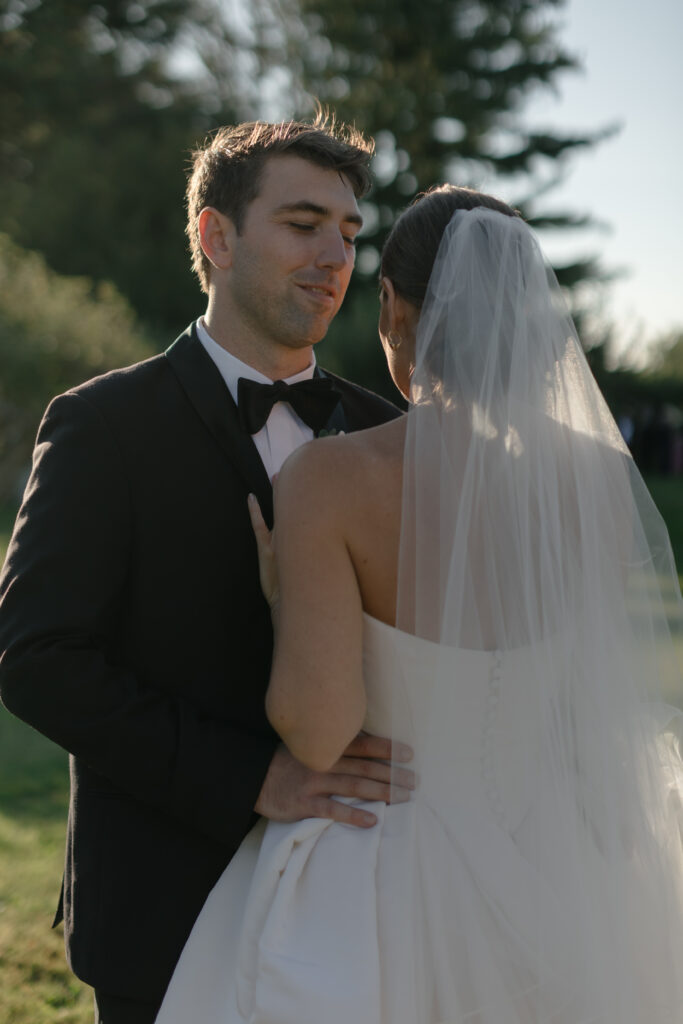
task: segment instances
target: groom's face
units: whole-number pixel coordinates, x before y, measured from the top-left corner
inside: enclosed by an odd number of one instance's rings
[[[264,166],[258,196],[248,205],[241,232],[233,236],[233,255],[229,281],[232,308],[246,327],[270,344],[292,348],[302,348],[314,344],[324,336],[345,295],[355,260],[355,239],[362,222],[352,187],[343,175],[293,155],[272,157]]]

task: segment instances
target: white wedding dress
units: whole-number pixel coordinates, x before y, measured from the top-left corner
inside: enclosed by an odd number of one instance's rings
[[[588,941],[572,933],[573,905],[582,897],[566,889],[558,837],[538,831],[543,809],[535,804],[544,751],[534,710],[541,706],[527,670],[530,647],[504,653],[444,648],[364,616],[364,669],[368,696],[367,731],[381,735],[403,728],[409,738],[445,735],[421,719],[425,682],[446,671],[453,678],[452,703],[448,741],[425,770],[417,745],[414,765],[420,780],[415,798],[407,804],[369,804],[379,823],[368,831],[316,818],[289,824],[261,822],[252,830],[210,894],[180,958],[156,1024],[517,1024],[645,1021],[632,1006],[598,1018],[593,1008],[617,1004],[599,990],[609,986],[609,963],[594,963],[596,952],[610,947],[610,921]],[[428,993],[410,991],[416,942],[408,942],[402,909],[407,868],[419,881],[419,911],[410,918],[432,979]],[[643,906],[640,958],[644,999],[657,984],[657,947]],[[596,843],[585,835],[586,892],[580,895],[598,901],[605,879]],[[544,686],[551,689],[558,681],[556,637],[532,649],[546,666]]]

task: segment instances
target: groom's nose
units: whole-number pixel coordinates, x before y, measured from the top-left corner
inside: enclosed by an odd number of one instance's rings
[[[346,267],[349,261],[353,262],[353,251],[344,240],[340,231],[335,229],[322,233],[320,247],[316,260],[316,265],[336,270],[340,270]]]

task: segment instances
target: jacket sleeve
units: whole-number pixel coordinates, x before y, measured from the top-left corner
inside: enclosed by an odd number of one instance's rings
[[[144,685],[110,656],[130,566],[133,506],[121,455],[99,411],[81,394],[72,392],[55,399],[48,409],[38,435],[32,471],[0,580],[0,696],[8,709],[135,798],[153,804],[195,829],[230,845],[237,845],[253,822],[253,808],[277,742],[275,738],[251,735],[205,713],[186,699]]]

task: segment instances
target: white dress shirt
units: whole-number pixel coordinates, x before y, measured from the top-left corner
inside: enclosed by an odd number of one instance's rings
[[[288,456],[301,445],[315,436],[313,430],[302,421],[289,403],[277,402],[273,407],[265,426],[252,437],[270,479],[277,473]],[[202,318],[197,321],[197,336],[221,374],[236,404],[238,400],[238,381],[240,377],[267,384],[273,383],[268,377],[237,358],[221,346],[209,335]],[[292,384],[313,377],[316,364],[314,354],[313,361],[306,369],[295,375],[285,378],[285,383]]]

